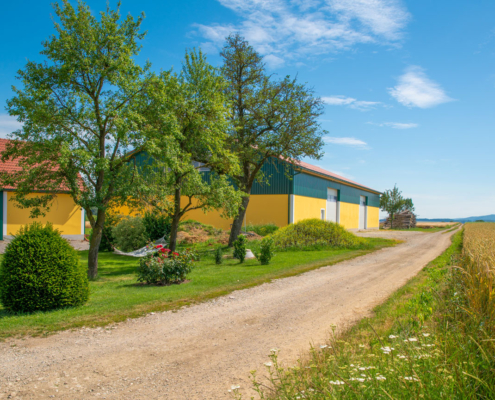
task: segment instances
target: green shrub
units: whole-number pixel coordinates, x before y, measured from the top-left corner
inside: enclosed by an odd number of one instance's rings
[[[188,250],[181,253],[173,252],[160,245],[156,246],[157,252],[140,259],[140,261],[137,272],[137,280],[149,284],[163,284],[179,283],[185,281],[187,274],[191,272],[195,255],[194,253]]]
[[[89,293],[87,271],[80,263],[77,251],[69,244],[51,224],[43,225],[37,222],[23,227],[7,247],[0,268],[0,300],[4,307],[15,312],[26,312],[41,311],[80,305],[87,301]]]
[[[223,252],[221,247],[218,247],[215,251],[215,263],[218,265],[223,263]]]
[[[280,229],[270,236],[273,240],[274,247],[280,249],[312,249],[324,247],[351,248],[364,244],[364,240],[347,231],[344,227],[336,223],[325,221],[318,219],[306,219]]]
[[[163,237],[168,240],[170,234],[171,228],[171,218],[167,215],[155,212],[146,211],[143,218],[143,223],[145,227],[147,237],[150,241],[154,241]]]
[[[250,232],[254,232],[259,235],[262,236],[266,236],[273,233],[279,229],[279,227],[272,223],[268,223],[270,224],[251,225],[247,225],[246,227],[246,231]]]
[[[239,259],[240,263],[243,263],[245,259],[246,253],[246,239],[244,235],[240,235],[236,241],[234,243],[234,251],[233,255],[235,259],[236,258]]]
[[[260,249],[260,253],[255,252],[255,255],[257,259],[260,263],[262,265],[267,265],[269,264],[271,259],[273,258],[274,254],[272,250],[273,244],[273,239],[269,237],[265,238],[261,241]]]
[[[103,229],[102,236],[99,248],[99,251],[113,251],[113,246],[115,242],[115,238],[113,232],[113,228],[121,221],[123,217],[117,214],[114,214],[107,210],[106,213],[105,221]],[[90,237],[92,236],[92,228],[91,230]]]
[[[145,226],[141,217],[126,217],[119,222],[112,230],[115,242],[114,243],[118,249],[125,252],[129,252],[144,247],[146,244],[148,239]]]

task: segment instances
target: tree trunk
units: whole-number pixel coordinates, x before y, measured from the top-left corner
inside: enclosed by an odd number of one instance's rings
[[[228,246],[232,247],[234,242],[236,241],[238,237],[241,232],[244,219],[249,202],[251,196],[247,196],[242,198],[241,206],[240,204],[238,215],[235,218],[233,222],[230,234]]]
[[[391,214],[390,215],[390,219],[391,229],[393,229],[393,225],[394,215],[393,213]]]
[[[106,216],[104,211],[98,210],[96,222],[92,229],[88,258],[88,279],[96,279],[98,272],[98,254],[100,243],[102,238],[103,228]]]
[[[181,191],[180,187],[176,188],[174,196],[174,214],[172,219],[170,236],[169,245],[170,250],[175,251],[177,243],[178,228],[181,216]]]

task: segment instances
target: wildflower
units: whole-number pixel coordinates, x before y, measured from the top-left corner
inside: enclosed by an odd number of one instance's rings
[[[414,377],[404,377],[405,380],[412,381],[418,381],[418,379]]]
[[[382,381],[386,380],[387,379],[383,376],[380,375],[376,377],[376,379]]]
[[[359,345],[360,348],[364,348],[366,346],[362,344]]]
[[[428,333],[423,333],[423,336],[426,337],[430,336],[430,334]]]
[[[276,348],[273,348],[269,351],[272,353],[276,353],[280,350]]]
[[[398,338],[398,336],[393,335],[389,335],[389,338],[392,339]]]
[[[320,345],[320,349],[323,349],[328,347],[328,345]]]
[[[417,340],[417,338],[416,338],[412,337],[414,338],[409,338],[408,341],[411,342],[416,342]]]
[[[403,355],[399,355],[399,358],[402,359],[406,359],[407,357]]]
[[[236,385],[232,385],[231,388],[231,390],[235,390],[240,389],[240,386]]]
[[[362,371],[366,370],[366,368],[364,367],[359,367],[358,369]]]
[[[344,385],[345,383],[345,382],[337,380],[338,381],[330,381],[329,383],[333,385]]]
[[[267,362],[263,364],[267,367],[271,367],[272,365],[272,363],[271,362]]]

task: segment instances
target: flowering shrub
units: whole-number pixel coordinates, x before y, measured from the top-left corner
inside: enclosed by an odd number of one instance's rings
[[[187,250],[181,254],[177,252],[173,252],[169,249],[164,248],[161,244],[154,247],[156,251],[140,260],[139,266],[137,272],[139,282],[145,282],[148,284],[164,284],[179,283],[185,281],[187,274],[191,272],[192,268],[192,264],[195,258],[194,252]]]

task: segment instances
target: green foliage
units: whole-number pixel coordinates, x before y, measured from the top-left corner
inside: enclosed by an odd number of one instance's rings
[[[306,219],[280,229],[268,237],[273,239],[273,243],[276,248],[281,250],[290,249],[313,249],[321,247],[351,248],[359,246],[364,243],[363,239],[356,236],[348,231],[342,226],[336,223],[325,221],[318,219]]]
[[[387,212],[389,214],[391,222],[391,228],[393,228],[393,223],[395,215],[406,210],[413,212],[414,211],[414,207],[412,199],[402,197],[402,194],[396,186],[396,184],[392,190],[387,190],[381,195],[380,200],[380,209]]]
[[[159,284],[163,285],[183,282],[192,269],[195,256],[193,252],[186,250],[180,254],[164,248],[160,245],[156,247],[157,252],[142,258],[140,260],[137,272],[137,281],[149,284]]]
[[[234,243],[234,250],[233,254],[234,258],[235,258],[239,259],[240,263],[243,263],[245,259],[246,255],[246,239],[244,235],[240,235],[236,241]]]
[[[216,228],[214,226],[206,224],[201,223],[201,222],[190,219],[189,220],[181,221],[179,225],[179,229],[180,231],[189,232],[193,229],[200,229],[208,233],[209,235],[214,236],[220,235],[223,232],[222,229]]]
[[[145,246],[148,240],[148,237],[144,223],[142,218],[137,216],[135,217],[127,217],[121,220],[112,230],[115,241],[115,247],[124,252],[130,252],[136,250]]]
[[[102,232],[102,237],[100,242],[99,251],[113,251],[113,247],[115,243],[115,239],[113,229],[122,219],[121,215],[114,214],[107,209],[104,225]],[[90,241],[93,234],[93,230],[91,230]]]
[[[144,94],[151,81],[150,64],[141,67],[134,62],[141,48],[138,42],[146,36],[140,30],[144,14],[137,18],[127,15],[122,20],[119,10],[108,9],[94,16],[89,6],[80,0],[74,8],[69,0],[54,4],[54,34],[42,43],[44,60],[28,61],[24,69],[18,72],[21,88],[13,87],[14,97],[7,102],[8,113],[22,123],[22,128],[12,134],[13,140],[2,155],[3,159],[23,158],[22,170],[0,176],[3,186],[15,182],[17,203],[23,207],[30,207],[33,215],[42,214],[49,208],[61,186],[66,187],[76,204],[85,209],[94,233],[90,246],[89,272],[92,278],[97,276],[97,251],[104,223],[105,211],[112,201],[127,201],[143,182],[129,161],[132,156],[128,149],[142,149],[146,147],[148,130],[144,129],[144,111],[149,101]],[[30,197],[34,187],[44,195]]]
[[[215,257],[215,263],[218,265],[223,263],[223,252],[221,247],[218,247],[215,251],[214,255]]]
[[[263,164],[272,158],[282,158],[294,163],[304,157],[321,158],[323,143],[322,137],[326,132],[320,126],[319,119],[324,111],[324,104],[321,98],[317,97],[312,89],[305,84],[297,82],[297,78],[287,76],[279,80],[274,79],[274,75],[266,71],[262,56],[239,34],[230,34],[221,53],[223,59],[222,74],[227,83],[225,91],[231,108],[230,116],[231,124],[228,131],[230,136],[229,145],[238,158],[241,166],[240,173],[231,175],[238,188],[249,196],[254,181],[263,182],[266,178],[261,171]],[[241,231],[246,207],[246,203],[240,204],[228,244],[232,245]]]
[[[42,311],[81,305],[87,301],[89,294],[87,274],[84,267],[80,264],[78,254],[50,223],[45,226],[35,223],[21,227],[20,231],[8,245],[0,267],[0,299],[3,306],[15,312],[25,312]]]
[[[153,183],[144,197],[142,193],[136,193],[140,198],[144,198],[157,209],[162,203],[169,202],[168,209],[172,219],[170,242],[170,249],[175,249],[179,222],[186,212],[197,209],[207,212],[218,208],[224,217],[232,217],[237,210],[240,199],[240,195],[224,174],[234,174],[238,168],[237,159],[227,148],[228,132],[228,101],[225,96],[225,82],[217,70],[208,63],[204,54],[200,51],[191,51],[186,53],[184,64],[180,74],[164,72],[155,80],[150,88],[149,93],[152,103],[149,110],[149,119],[152,132],[152,140],[149,146],[149,153],[154,161],[148,172],[154,176],[148,181]],[[169,147],[162,145],[169,140],[168,136],[173,137]]]
[[[279,229],[279,227],[272,223],[268,223],[270,224],[247,225],[246,230],[246,231],[250,232],[254,232],[259,235],[262,236],[266,236],[273,233]]]
[[[163,237],[167,240],[169,236],[171,227],[171,218],[163,213],[157,212],[145,211],[143,218],[143,223],[145,227],[147,237],[149,241],[154,241]]]
[[[268,265],[273,257],[274,253],[272,249],[273,245],[273,240],[271,237],[267,237],[262,240],[260,246],[260,251],[258,254],[256,251],[255,255],[257,259],[260,263],[262,265]]]

